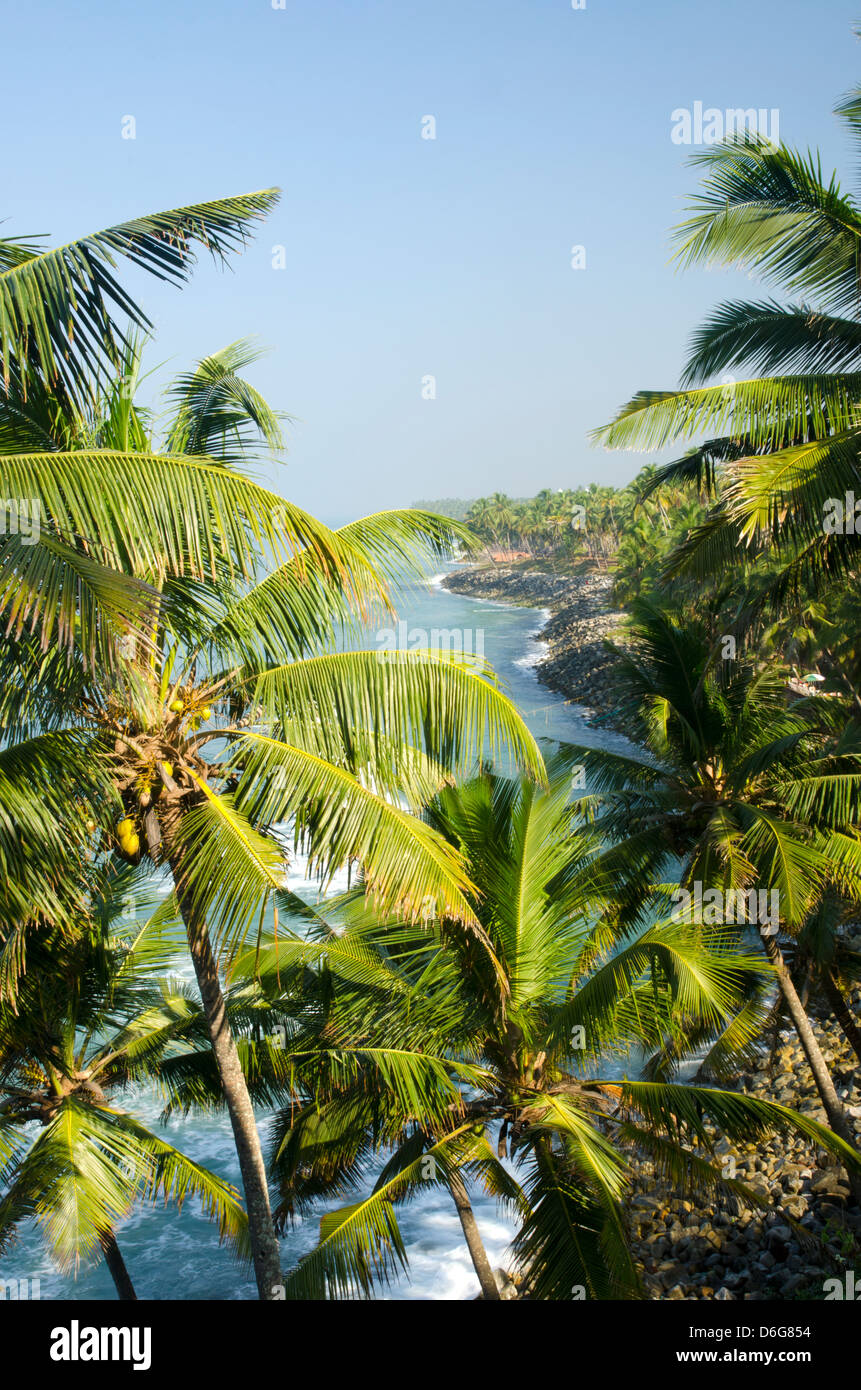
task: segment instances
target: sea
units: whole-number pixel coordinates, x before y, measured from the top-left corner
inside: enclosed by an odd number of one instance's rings
[[[550,613],[448,592],[442,572],[402,588],[397,610],[412,643],[414,633],[453,632],[464,634],[463,649],[483,652],[536,737],[630,751],[630,745],[618,734],[596,730],[587,723],[587,712],[539,684],[535,668],[547,648],[540,635]],[[251,1271],[219,1244],[216,1228],[191,1200],[179,1212],[174,1204],[138,1205],[117,1228],[117,1238],[139,1298],[159,1300],[251,1300],[257,1296]],[[398,1218],[407,1248],[408,1269],[375,1296],[391,1300],[469,1300],[477,1295],[478,1287],[452,1200],[444,1189],[431,1187],[399,1211]],[[113,1283],[102,1261],[62,1276],[52,1264],[36,1222],[32,1222],[0,1258],[0,1285],[37,1281],[41,1299],[116,1299]],[[227,1116],[191,1115],[160,1125],[161,1098],[154,1092],[141,1092],[117,1102],[189,1155],[239,1187],[239,1173]],[[493,1266],[504,1265],[514,1227],[493,1201],[477,1189],[470,1194],[479,1226]],[[304,1218],[282,1238],[282,1265],[287,1270],[317,1243],[319,1216]],[[314,901],[318,886],[307,879],[303,862],[289,865],[290,887]],[[258,1115],[265,1148],[267,1115]],[[192,978],[188,963],[181,973]],[[369,1190],[375,1174],[368,1173]]]

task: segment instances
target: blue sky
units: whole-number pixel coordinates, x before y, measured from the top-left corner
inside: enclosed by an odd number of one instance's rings
[[[675,386],[687,337],[711,304],[753,288],[740,276],[670,268],[668,235],[697,179],[670,135],[672,110],[692,106],[779,108],[783,142],[816,147],[851,185],[856,163],[831,107],[857,78],[861,52],[851,30],[858,14],[846,0],[728,0],[713,6],[690,0],[590,0],[577,12],[565,0],[293,0],[275,10],[270,0],[87,0],[81,5],[44,0],[37,6],[7,6],[3,17],[5,140],[1,157],[5,234],[47,232],[58,242],[148,211],[274,185],[285,191],[279,208],[228,274],[204,264],[185,291],[129,279],[159,329],[149,362],[166,364],[149,385],[236,337],[255,335],[272,350],[252,376],[272,402],[293,415],[286,466],[266,466],[267,477],[294,500],[333,522],[425,496],[473,496],[499,489],[517,495],[593,481],[625,483],[647,458],[592,449],[585,436],[638,387]],[[422,117],[435,116],[437,139],[421,139]],[[586,269],[571,270],[570,249],[586,248]],[[422,399],[422,378],[436,377],[436,400]],[[272,269],[272,247],[286,249],[286,270]],[[136,139],[121,139],[122,119],[134,115]]]

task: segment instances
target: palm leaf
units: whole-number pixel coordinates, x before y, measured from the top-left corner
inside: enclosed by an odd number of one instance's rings
[[[152,326],[112,273],[119,257],[165,281],[178,284],[189,278],[197,247],[204,247],[221,263],[245,244],[252,224],[264,217],[277,200],[278,190],[266,190],[133,219],[52,250],[42,251],[32,245],[8,250],[0,270],[0,356],[7,381],[12,362],[34,366],[48,381],[62,383],[72,396],[86,394],[90,380],[117,362],[124,335],[115,322],[117,314],[141,328]]]

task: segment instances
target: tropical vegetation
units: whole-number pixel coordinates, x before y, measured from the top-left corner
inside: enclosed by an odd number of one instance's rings
[[[399,1212],[430,1183],[451,1198],[483,1298],[501,1298],[472,1202],[480,1190],[509,1212],[519,1296],[535,1300],[639,1298],[644,1291],[625,1219],[639,1164],[696,1201],[763,1202],[715,1161],[716,1141],[800,1135],[845,1168],[855,1204],[861,1197],[858,1133],[810,1018],[828,1010],[860,1058],[861,1032],[853,1001],[861,960],[845,929],[861,911],[861,653],[853,496],[861,496],[857,422],[861,211],[816,158],[746,134],[705,150],[703,186],[677,236],[680,263],[743,266],[790,297],[722,304],[696,333],[679,390],[639,392],[595,438],[612,448],[687,446],[676,461],[647,465],[626,488],[594,486],[385,511],[332,530],[253,476],[284,453],[286,419],[252,384],[258,350],[242,339],[186,366],[152,407],[141,392],[152,325],[121,282],[123,264],[182,285],[202,248],[226,263],[277,202],[272,189],[138,218],[57,248],[0,238],[0,619],[0,1253],[32,1222],[63,1271],[104,1257],[120,1298],[136,1296],[121,1248],[123,1220],[144,1200],[197,1201],[253,1272],[261,1300],[369,1296],[410,1264]],[[615,651],[615,708],[632,746],[539,747],[488,663],[454,652],[384,649],[367,632],[396,618],[400,588],[445,559],[484,551],[561,572],[609,575],[628,620]],[[828,1123],[728,1085],[760,1049],[766,1024],[787,1017],[797,1032]],[[166,1120],[209,1108],[227,1113],[242,1192],[134,1115],[143,1091],[161,1096]],[[298,1261],[289,1254],[292,1223],[321,1213],[319,1239]],[[321,890],[314,904],[290,889],[287,872],[301,860]],[[838,108],[854,138],[861,134],[861,94]],[[175,977],[184,957],[196,984]],[[697,1052],[696,1080],[679,1076]]]

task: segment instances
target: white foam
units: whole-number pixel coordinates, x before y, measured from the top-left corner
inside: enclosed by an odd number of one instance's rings
[[[516,666],[522,668],[536,668],[547,655],[550,648],[547,642],[540,641],[532,643],[536,649],[519,658],[515,659],[513,663]]]

